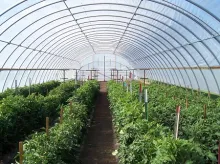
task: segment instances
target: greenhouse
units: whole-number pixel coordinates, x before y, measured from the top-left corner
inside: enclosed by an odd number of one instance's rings
[[[0,126],[0,164],[9,164],[13,163],[26,164],[160,164],[166,163],[173,164],[199,164],[220,163],[220,28],[220,0],[215,0],[2,0],[0,4]]]

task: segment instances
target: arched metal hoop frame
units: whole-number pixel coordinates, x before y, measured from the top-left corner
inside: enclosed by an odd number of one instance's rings
[[[102,53],[114,53],[114,55],[119,55],[131,62],[133,67],[137,69],[140,65],[147,68],[168,67],[174,68],[187,66],[191,66],[187,57],[188,55],[199,68],[199,64],[193,54],[191,54],[187,47],[191,47],[204,61],[208,68],[210,65],[206,60],[202,51],[194,45],[200,42],[220,66],[220,62],[211,48],[197,35],[196,31],[192,31],[189,27],[167,15],[147,8],[141,7],[142,0],[136,5],[117,3],[103,3],[85,4],[69,8],[65,1],[57,1],[38,8],[28,13],[10,25],[1,32],[1,36],[5,33],[18,22],[28,16],[40,10],[60,3],[65,4],[66,8],[61,10],[56,11],[36,20],[32,23],[28,25],[9,41],[0,40],[7,44],[0,50],[0,54],[10,45],[18,46],[14,50],[8,57],[2,67],[3,69],[11,57],[12,59],[21,46],[24,50],[17,58],[11,66],[12,69],[28,49],[32,51],[23,59],[19,68],[21,68],[31,55],[35,54],[26,67],[39,68],[63,68],[63,66],[71,62],[74,67],[81,67],[80,63],[88,58],[92,55]],[[189,71],[176,69],[163,71],[159,69],[150,71],[151,76],[161,81],[175,84],[186,87],[193,87],[193,78],[198,88],[202,87],[196,75],[199,73],[204,81],[207,90],[210,90],[209,83],[201,69],[196,71],[191,68]],[[204,21],[195,15],[175,4],[167,1],[145,0],[163,6],[178,13],[194,22],[209,35],[211,39],[215,40],[219,45],[220,43],[218,38],[219,34],[216,30]],[[24,71],[20,77],[19,85],[26,77],[25,85],[30,77],[35,80],[34,83],[55,79],[58,72],[53,70],[32,72]],[[30,27],[32,27],[38,22],[63,11],[69,11],[70,14],[55,18],[41,26],[31,33],[18,44],[13,42],[18,37]],[[197,40],[193,42],[179,31],[153,16],[149,16],[138,12],[139,10],[152,12],[171,21],[186,31]],[[23,46],[22,44],[45,27],[57,21],[70,17],[72,20],[61,23],[49,29],[39,36],[27,46]],[[109,5],[114,6],[134,8],[134,12],[127,11],[120,9],[101,9],[89,10],[83,11],[83,7],[96,6]],[[220,23],[220,19],[204,8],[194,2],[187,0],[188,3],[199,9]],[[103,11],[115,13],[112,15],[93,15],[82,17],[76,20],[74,16],[84,13],[88,13],[103,12]],[[1,26],[5,24],[11,19],[23,11],[42,3],[44,1],[40,1],[16,13],[1,23]],[[158,23],[173,32],[169,33],[151,23],[142,20],[145,19],[149,19]],[[23,0],[0,15],[3,16],[8,12],[15,9],[19,6],[27,2]],[[220,90],[216,76],[210,68],[210,73],[218,90],[220,94]],[[12,72],[10,70],[5,79],[3,89],[4,90],[9,77]],[[101,18],[108,17],[108,19],[98,20],[90,20],[90,18]],[[51,35],[44,38],[48,32],[55,30]],[[68,24],[71,24],[57,31],[56,29]],[[18,78],[18,72],[16,72],[13,81]],[[185,41],[186,45],[181,43],[178,38]],[[82,9],[80,12],[73,12],[75,9]],[[35,45],[38,40],[41,40],[39,44]],[[119,20],[114,19],[119,17]],[[129,16],[122,15],[125,14]],[[134,23],[139,22],[139,24]],[[190,70],[191,76],[189,74]]]

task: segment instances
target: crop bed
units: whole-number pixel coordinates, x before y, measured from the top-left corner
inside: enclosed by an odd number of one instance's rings
[[[145,118],[144,103],[139,101],[139,82],[132,81],[132,92],[126,92],[126,87],[123,87],[123,83],[117,83],[112,81],[108,83],[108,95],[110,102],[113,115],[113,121],[117,133],[119,144],[120,144],[119,149],[113,153],[119,157],[119,163],[125,164],[148,163],[212,163],[217,163],[217,155],[219,135],[219,124],[220,116],[217,108],[215,107],[218,101],[219,100],[213,100],[201,93],[192,92],[182,88],[171,86],[154,83],[147,86],[149,96],[148,111],[148,122]],[[179,133],[177,141],[174,138],[174,127],[176,115],[176,108],[177,104],[181,106]],[[206,114],[204,119],[204,103],[206,103]],[[186,106],[186,98],[187,100],[187,109]]]
[[[61,120],[49,129],[48,135],[44,132],[36,133],[32,135],[30,139],[24,141],[24,145],[23,164],[41,164],[39,163],[47,164],[56,164],[75,163],[79,163],[80,146],[82,142],[83,136],[87,127],[89,116],[91,113],[96,95],[97,95],[99,86],[97,81],[89,81],[84,83],[81,87],[74,92],[73,96],[69,98],[68,102],[71,102],[71,105],[69,104],[62,107],[62,122]]]

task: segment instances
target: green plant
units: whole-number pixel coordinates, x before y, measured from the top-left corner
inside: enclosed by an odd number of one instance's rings
[[[24,148],[24,159],[23,164],[28,163],[27,164],[31,163],[35,164],[41,163],[48,164],[52,164],[79,163],[79,157],[80,145],[82,141],[83,136],[88,123],[89,115],[93,107],[95,97],[98,91],[98,81],[88,81],[76,91],[73,97],[68,100],[72,102],[72,108],[68,105],[64,106],[63,120],[62,124],[56,123],[54,127],[50,128],[48,137],[44,132],[34,134],[30,136],[30,139],[25,141]]]
[[[147,121],[143,119],[143,103],[140,103],[137,98],[138,93],[134,90],[138,90],[137,82],[131,83],[134,85],[132,95],[130,92],[126,93],[121,84],[110,81],[108,84],[108,96],[110,103],[113,116],[113,120],[116,130],[120,146],[117,152],[119,159],[120,163],[124,164],[126,163],[133,164],[144,163],[148,164],[155,163],[204,163],[212,158],[212,155],[210,151],[202,149],[200,145],[191,140],[187,140],[181,139],[175,140],[169,128],[157,123],[151,119]],[[155,104],[151,104],[152,106],[156,106]],[[159,114],[156,116],[159,117]]]
[[[0,148],[0,152],[5,152],[7,151],[16,144],[17,146],[17,142],[24,139],[28,135],[32,133],[33,131],[38,130],[45,125],[45,117],[50,117],[51,122],[53,122],[57,119],[59,112],[58,112],[60,105],[66,101],[69,97],[73,95],[73,91],[76,89],[72,82],[66,82],[65,86],[61,84],[61,85],[54,89],[55,91],[59,90],[62,94],[61,96],[59,92],[50,91],[52,93],[46,96],[43,96],[39,94],[32,94],[26,97],[20,95],[14,96],[8,96],[2,99],[0,103],[0,141],[1,139]],[[64,102],[64,97],[66,99]]]

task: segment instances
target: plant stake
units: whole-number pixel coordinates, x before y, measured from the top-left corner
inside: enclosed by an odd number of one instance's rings
[[[49,136],[49,117],[46,117],[46,135]]]
[[[140,82],[139,91],[139,101],[142,102],[142,84]]]
[[[72,101],[71,100],[69,104],[70,106],[70,112],[72,112],[72,107],[73,109],[72,105]]]
[[[23,164],[23,142],[19,142],[19,163],[22,164]]]
[[[144,92],[145,108],[145,115],[147,121],[148,119],[148,96],[147,89],[145,89]]]
[[[204,119],[206,119],[207,115],[207,107],[205,103],[204,105]]]
[[[180,112],[180,106],[177,106],[176,111],[176,118],[175,131],[174,129],[175,135],[175,139],[179,138],[178,137],[178,130],[179,126]]]
[[[130,92],[132,95],[132,80],[130,83]]]
[[[208,96],[210,99],[210,91],[208,91]]]
[[[60,116],[60,124],[62,124],[63,120],[63,107],[61,107]]]

